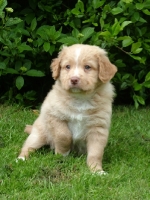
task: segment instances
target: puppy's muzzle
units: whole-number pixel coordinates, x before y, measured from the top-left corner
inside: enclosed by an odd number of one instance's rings
[[[79,83],[79,78],[75,76],[73,77],[71,77],[70,81],[72,86],[77,86]]]

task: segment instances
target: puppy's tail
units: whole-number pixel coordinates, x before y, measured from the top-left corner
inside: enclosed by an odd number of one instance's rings
[[[32,129],[32,125],[26,125],[24,131],[25,132],[29,134],[31,133]]]

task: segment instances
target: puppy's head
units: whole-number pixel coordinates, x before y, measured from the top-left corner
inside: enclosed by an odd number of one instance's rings
[[[111,63],[108,58],[105,51],[102,49],[96,46],[86,45],[80,44],[76,44],[69,47],[64,47],[56,59],[53,60],[51,66],[53,78],[56,80],[58,79],[65,90],[68,90],[72,92],[76,92],[93,91],[95,88],[99,83],[103,84],[111,80],[117,71],[117,70],[116,66]]]

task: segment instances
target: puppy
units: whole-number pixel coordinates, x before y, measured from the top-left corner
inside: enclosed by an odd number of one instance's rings
[[[23,146],[20,154],[18,158],[24,160],[29,156],[29,152],[38,149],[44,145],[50,145],[51,149],[54,149],[55,154],[61,154],[64,156],[68,155],[71,150],[79,151],[77,153],[87,153],[87,164],[92,172],[103,172],[102,165],[102,160],[104,151],[108,138],[111,119],[112,107],[112,103],[114,95],[114,88],[110,81],[118,70],[109,60],[105,51],[97,46],[78,44],[76,44],[69,47],[63,47],[57,58],[53,60],[51,64],[52,76],[56,80],[52,90],[50,91],[42,104],[40,114],[32,126],[27,126],[25,131],[31,133],[28,137]]]

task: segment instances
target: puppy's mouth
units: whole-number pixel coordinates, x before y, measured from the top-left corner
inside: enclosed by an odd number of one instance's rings
[[[75,93],[76,94],[81,93],[79,94],[84,93],[91,92],[91,88],[89,87],[88,82],[84,82],[81,78],[77,77],[71,77],[69,81],[69,86],[68,84],[69,88],[68,88],[71,93]]]
[[[74,93],[79,93],[83,91],[80,86],[80,79],[77,77],[71,77],[69,86],[69,90]]]
[[[81,93],[83,90],[81,88],[77,87],[70,87],[70,91],[73,93]]]

